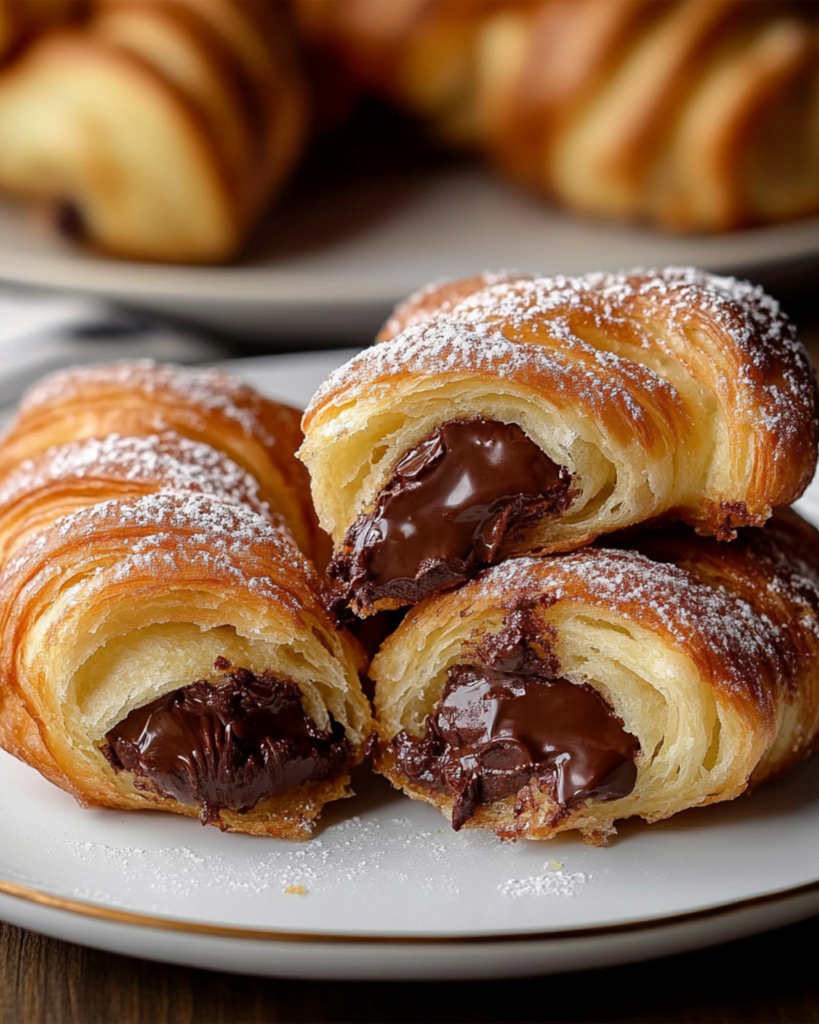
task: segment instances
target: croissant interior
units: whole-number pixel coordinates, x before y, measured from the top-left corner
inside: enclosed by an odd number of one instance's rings
[[[348,795],[349,767],[361,760],[371,728],[369,705],[359,686],[364,656],[354,639],[335,629],[323,606],[323,587],[316,570],[295,544],[290,527],[306,501],[302,471],[293,456],[294,411],[278,406],[223,374],[201,374],[145,364],[124,364],[58,375],[31,391],[0,452],[5,473],[0,491],[0,629],[0,743],[86,804],[132,809],[154,807],[194,816],[229,830],[304,839],[327,801]],[[118,409],[120,425],[161,427],[162,434],[108,434]],[[235,448],[262,469],[255,478],[224,453]],[[176,434],[176,425],[197,439]]]
[[[434,803],[459,827],[488,827],[507,837],[546,838],[562,830],[578,828],[590,842],[603,842],[617,820],[636,814],[652,822],[688,808],[733,798],[747,788],[789,768],[815,750],[819,737],[819,676],[816,657],[819,632],[819,534],[791,513],[778,513],[764,530],[749,530],[732,545],[699,538],[682,529],[647,537],[648,558],[638,550],[596,549],[543,559],[514,559],[485,573],[458,591],[423,602],[385,643],[373,663],[380,744],[377,767],[412,797]],[[541,741],[567,711],[556,701],[564,687],[588,691],[569,708],[570,737]],[[475,679],[494,681],[493,687],[474,687]],[[600,697],[610,718],[601,724]],[[633,760],[633,774],[622,771]]]
[[[654,272],[547,279],[491,275],[424,290],[400,307],[381,333],[382,343],[360,354],[328,379],[314,398],[304,418],[306,440],[299,453],[310,468],[313,494],[322,525],[334,537],[336,569],[345,598],[359,615],[408,602],[406,598],[374,585],[362,538],[385,530],[385,501],[395,490],[414,488],[420,508],[425,482],[413,467],[408,484],[406,468],[442,431],[473,420],[517,426],[532,445],[528,462],[545,455],[562,483],[562,497],[513,513],[485,564],[515,554],[571,550],[609,532],[650,520],[682,519],[701,532],[729,539],[737,526],[764,524],[773,507],[789,503],[801,494],[815,470],[817,445],[816,386],[809,359],[777,304],[760,290],[730,279],[675,268]],[[460,562],[463,579],[465,552],[434,547],[451,516],[444,510],[436,525],[420,532],[431,540],[413,572],[399,572],[419,584],[413,600],[438,587],[433,563]],[[479,472],[496,481],[499,491],[485,500],[517,499],[517,485],[504,492],[502,474],[512,472],[480,444],[474,457],[490,459]],[[451,475],[455,490],[459,469],[445,444]],[[431,587],[419,585],[425,572]]]

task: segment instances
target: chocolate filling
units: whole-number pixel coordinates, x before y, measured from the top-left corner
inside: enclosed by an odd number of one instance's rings
[[[133,772],[144,786],[186,804],[199,804],[203,824],[218,822],[220,810],[249,811],[263,798],[275,796],[307,780],[328,778],[347,762],[351,752],[342,727],[331,719],[331,729],[320,731],[302,709],[299,685],[280,679],[268,671],[257,675],[239,668],[227,676],[217,687],[202,680],[174,691],[134,711],[110,731],[103,752],[115,770]]]
[[[386,754],[404,776],[432,791],[445,793],[453,797],[453,828],[458,831],[481,806],[513,795],[534,778],[564,810],[590,799],[606,801],[628,796],[636,781],[635,757],[640,748],[597,691],[587,684],[577,685],[555,675],[555,666],[533,648],[531,636],[531,620],[525,612],[513,614],[508,628],[476,645],[473,664],[458,664],[449,669],[442,696],[433,714],[428,717],[424,737],[415,737],[402,730],[387,747]]]
[[[546,517],[559,516],[573,500],[570,472],[554,463],[517,425],[476,418],[443,424],[400,459],[390,483],[381,491],[373,511],[361,516],[346,534],[343,550],[334,556],[329,572],[337,582],[340,604],[353,600],[361,607],[371,608],[377,600],[389,598],[412,604],[431,592],[457,584],[482,567],[494,562],[503,539]]]

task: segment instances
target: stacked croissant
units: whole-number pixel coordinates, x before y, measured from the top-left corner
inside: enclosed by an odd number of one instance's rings
[[[503,837],[547,838],[569,828],[600,844],[623,817],[659,820],[686,808],[729,799],[800,762],[819,746],[819,534],[789,509],[816,471],[819,425],[815,376],[790,322],[761,288],[694,270],[670,270],[549,279],[497,273],[428,288],[401,304],[373,346],[336,371],[315,394],[299,429],[299,414],[219,372],[127,364],[63,372],[32,389],[0,447],[0,744],[87,805],[170,810],[234,831],[303,839],[326,801],[349,795],[350,769],[371,750],[376,769],[409,795],[437,806],[457,828],[490,828]],[[353,635],[373,623],[371,660]],[[361,685],[366,675],[374,684],[374,717]]]
[[[419,118],[443,139],[482,151],[512,178],[562,204],[593,215],[649,221],[674,230],[718,231],[802,216],[819,210],[819,21],[814,2],[744,0],[290,0],[289,5],[266,0],[0,0],[0,59],[12,55],[0,76],[0,189],[51,204],[62,227],[111,253],[145,259],[198,262],[220,261],[234,256],[295,168],[324,97],[367,89]]]

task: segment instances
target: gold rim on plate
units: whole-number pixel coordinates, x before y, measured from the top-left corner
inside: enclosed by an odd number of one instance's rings
[[[156,916],[110,908],[78,900],[51,895],[26,886],[0,879],[0,893],[47,908],[118,924],[205,936],[257,941],[364,944],[459,945],[523,942],[567,941],[658,929],[720,917],[727,917],[751,909],[819,894],[819,880],[790,888],[700,909],[658,918],[604,925],[544,932],[496,933],[473,935],[395,935],[375,933],[349,934],[281,931],[209,924]]]

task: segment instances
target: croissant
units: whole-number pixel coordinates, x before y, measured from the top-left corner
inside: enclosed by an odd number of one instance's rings
[[[61,227],[115,254],[144,259],[201,262],[228,259],[238,251],[262,211],[290,173],[303,147],[307,116],[305,87],[287,24],[278,5],[241,0],[121,0],[96,4],[83,25],[42,36],[0,78],[0,189],[56,203]]]
[[[763,530],[748,530],[732,545],[698,537],[682,527],[638,540],[628,550],[591,548],[561,557],[513,559],[483,573],[458,591],[426,600],[387,640],[371,666],[380,738],[376,760],[378,770],[413,798],[434,804],[459,828],[490,828],[504,838],[546,839],[563,830],[579,829],[585,840],[598,845],[615,831],[615,821],[635,815],[653,823],[687,808],[727,800],[792,767],[819,747],[819,533],[788,510],[777,513]]]
[[[291,407],[268,399],[249,386],[223,371],[186,369],[144,361],[93,366],[57,372],[34,386],[23,398],[16,417],[0,445],[0,479],[47,449],[91,438],[103,439],[113,434],[143,436],[168,430],[221,452],[254,478],[260,499],[283,518],[300,548],[318,564],[326,561],[327,540],[318,527],[311,500],[307,472],[293,456],[303,437],[299,423],[302,413]]]
[[[335,629],[323,606],[323,583],[292,537],[288,517],[265,499],[272,489],[216,448],[173,432],[177,424],[230,445],[230,423],[236,436],[248,428],[247,451],[256,453],[265,421],[276,462],[294,464],[280,478],[292,487],[302,474],[293,457],[292,419],[274,406],[224,375],[141,365],[82,369],[53,377],[30,394],[3,445],[0,505],[0,745],[86,804],[128,809],[153,808],[193,816],[225,830],[305,839],[326,801],[349,795],[349,768],[361,760],[372,727],[368,701],[359,686],[364,654],[352,637]],[[160,434],[108,434],[119,388],[121,424],[154,423]],[[127,388],[127,370],[134,373],[138,386]],[[279,508],[294,501],[285,491]],[[61,392],[66,416],[59,417]]]
[[[730,540],[738,526],[764,524],[773,507],[795,501],[812,477],[817,459],[817,388],[808,357],[776,302],[752,285],[690,269],[546,279],[494,274],[426,289],[400,306],[381,334],[382,343],[356,356],[322,385],[304,415],[305,441],[299,454],[310,469],[314,501],[323,527],[332,534],[336,550],[331,565],[339,603],[361,616],[417,602],[422,596],[459,583],[482,567],[514,555],[569,551],[605,534],[651,520],[683,520],[703,533]]]
[[[413,0],[395,5],[362,0],[295,0],[305,38],[346,64],[366,85],[431,123],[438,133],[473,142],[514,178],[570,207],[594,215],[649,220],[674,230],[717,231],[801,216],[819,210],[819,25],[815,4],[745,0],[532,0],[469,3],[462,0]]]

